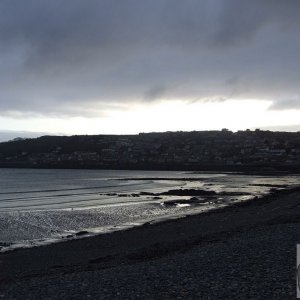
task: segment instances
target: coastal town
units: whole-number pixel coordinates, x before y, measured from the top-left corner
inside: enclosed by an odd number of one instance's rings
[[[137,135],[106,135],[44,136],[34,139],[25,139],[17,138],[8,142],[0,143],[0,165],[4,167],[18,167],[93,168],[162,169],[191,169],[196,170],[217,169],[240,169],[258,166],[268,168],[274,167],[288,169],[300,169],[300,132],[281,132],[263,131],[258,129],[233,132],[226,129],[219,131],[168,132],[160,133],[141,133]]]

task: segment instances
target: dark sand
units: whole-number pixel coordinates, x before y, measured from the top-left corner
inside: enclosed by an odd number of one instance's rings
[[[29,249],[22,249],[0,254],[0,299],[149,299],[295,299],[296,291],[296,243],[300,243],[300,189],[278,191],[272,195],[206,213],[116,232]]]

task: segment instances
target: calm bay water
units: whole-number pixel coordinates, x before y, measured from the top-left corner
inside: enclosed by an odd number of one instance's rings
[[[29,246],[59,240],[67,236],[76,237],[76,233],[85,230],[90,234],[121,229],[151,221],[156,221],[165,218],[178,217],[228,205],[237,201],[244,201],[255,196],[259,196],[268,192],[273,185],[277,188],[299,184],[299,176],[284,176],[278,177],[252,176],[229,174],[217,174],[182,172],[143,171],[75,170],[43,170],[21,169],[0,169],[0,247],[5,250],[21,246]],[[155,197],[145,194],[139,196],[139,192],[154,193],[159,193],[178,188],[189,189],[198,189],[210,191],[233,193],[245,193],[241,195],[228,195],[215,197],[211,201],[197,205],[186,204],[170,205],[164,205],[167,201],[182,200],[189,200],[190,197],[166,196]]]

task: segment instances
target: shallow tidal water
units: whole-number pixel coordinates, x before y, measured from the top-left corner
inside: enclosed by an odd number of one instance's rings
[[[31,246],[71,238],[76,238],[97,233],[112,231],[170,218],[175,218],[208,210],[226,206],[238,201],[244,201],[254,197],[269,193],[270,189],[276,187],[277,189],[299,185],[299,176],[261,176],[214,173],[167,171],[72,170],[4,169],[0,169],[0,250],[4,251],[15,248]],[[191,196],[172,196],[159,194],[176,189],[200,189],[204,191],[215,191],[216,195],[205,200],[204,197],[198,197],[199,202],[190,202]]]

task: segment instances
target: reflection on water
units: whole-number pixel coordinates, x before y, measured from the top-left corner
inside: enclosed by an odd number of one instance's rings
[[[299,176],[284,176],[278,177],[252,176],[229,174],[216,174],[181,172],[143,171],[114,171],[92,170],[41,170],[19,169],[0,169],[0,247],[12,243],[34,243],[40,240],[65,236],[84,230],[91,232],[102,232],[128,225],[138,224],[148,221],[194,213],[230,204],[237,201],[241,201],[267,193],[273,188],[281,188],[298,184]],[[162,195],[154,198],[151,194],[157,195],[171,189],[198,189],[217,192],[217,196],[202,200],[200,196],[190,203],[191,196],[178,196]]]

